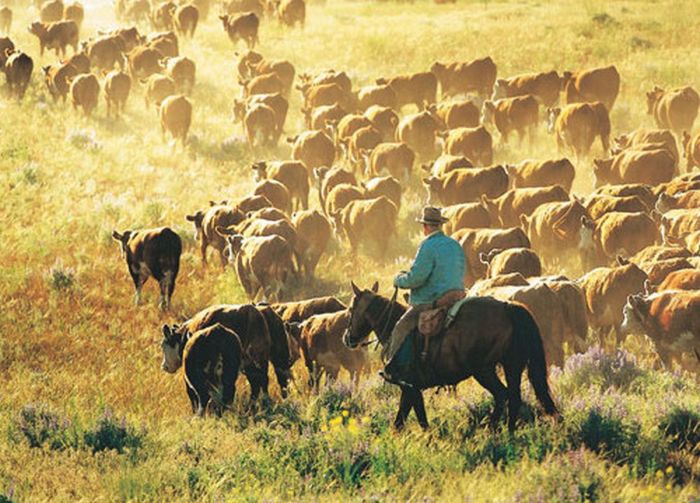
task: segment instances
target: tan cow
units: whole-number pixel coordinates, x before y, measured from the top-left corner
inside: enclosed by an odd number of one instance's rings
[[[43,56],[44,50],[49,49],[54,50],[57,57],[64,57],[66,53],[66,46],[72,46],[74,54],[78,51],[79,35],[78,25],[73,21],[59,21],[51,23],[33,22],[28,31],[38,38],[40,47],[40,56]]]
[[[274,110],[270,107],[262,103],[253,103],[247,107],[245,115],[243,119],[243,124],[248,144],[253,152],[257,152],[261,148],[267,148],[275,146],[280,135],[277,129],[277,117]]]
[[[650,185],[637,183],[635,184],[605,185],[596,189],[591,195],[590,197],[603,196],[622,197],[635,196],[641,199],[648,208],[653,208],[656,202],[657,198]]]
[[[593,171],[596,189],[605,184],[615,184],[638,183],[654,185],[670,181],[674,176],[676,169],[676,161],[666,148],[649,151],[626,150],[615,156],[607,159],[594,159],[594,167]]]
[[[616,331],[618,342],[622,342],[622,335],[619,330],[623,319],[623,308],[629,295],[639,293],[644,290],[644,284],[647,279],[646,273],[636,265],[632,263],[622,262],[622,264],[614,267],[602,267],[594,269],[577,280],[586,298],[589,323],[592,329],[597,333],[600,341],[612,328]]]
[[[302,112],[304,114],[305,124],[308,129],[325,130],[329,128],[332,124],[336,123],[346,116],[347,112],[338,104],[321,106],[311,109],[303,109]]]
[[[565,95],[565,103],[569,104],[585,102],[602,102],[608,111],[612,110],[614,104],[618,95],[620,86],[620,76],[615,66],[595,68],[573,73],[568,71],[563,73],[562,80],[562,89]]]
[[[475,128],[466,128],[462,127],[455,129],[449,131],[443,148],[443,153],[453,155],[460,155],[466,157],[479,166],[488,166],[492,164],[493,160],[493,151],[492,138],[486,127],[480,126]]]
[[[467,157],[444,154],[438,157],[432,164],[425,164],[420,167],[431,176],[442,177],[455,170],[466,168],[473,168],[474,164]]]
[[[700,290],[700,270],[694,269],[681,269],[669,273],[656,289],[658,292],[666,291],[683,290],[687,291],[692,290]]]
[[[352,87],[352,83],[348,75],[344,71],[338,72],[334,70],[327,70],[320,73],[313,77],[312,77],[307,74],[300,74],[299,77],[302,83],[307,83],[313,86],[314,85],[328,84],[333,83],[338,85],[347,92],[350,92]]]
[[[13,12],[9,7],[5,6],[0,7],[0,33],[5,33],[3,34],[9,35],[12,23]]]
[[[373,105],[364,112],[364,117],[369,120],[369,123],[375,127],[382,135],[384,142],[392,142],[396,137],[396,130],[399,123],[399,116],[392,108]]]
[[[84,19],[84,7],[78,2],[74,2],[64,6],[63,16],[63,20],[70,21],[74,21],[80,30]]]
[[[179,56],[179,42],[176,34],[172,31],[167,31],[165,32],[159,32],[148,35],[146,45],[141,47],[152,49],[160,53],[161,57],[175,57]]]
[[[642,150],[648,150],[660,148],[666,148],[678,162],[679,158],[678,147],[676,143],[676,139],[671,131],[667,129],[660,129],[638,128],[630,133],[621,135],[615,138],[613,143],[615,148],[611,149],[611,153],[615,155],[627,149]]]
[[[348,163],[353,167],[355,171],[361,171],[363,167],[363,152],[370,151],[382,142],[382,137],[379,131],[372,126],[366,126],[355,131],[348,140],[341,140],[340,144],[344,147]]]
[[[425,110],[416,114],[406,115],[399,123],[396,133],[396,140],[406,144],[422,159],[433,159],[436,149],[436,133],[441,129],[438,121],[431,112]]]
[[[629,261],[637,264],[651,262],[656,262],[676,258],[688,258],[691,254],[688,250],[681,246],[653,245],[655,246],[648,246],[630,258]]]
[[[246,98],[254,95],[265,94],[285,93],[285,87],[284,82],[280,79],[276,73],[264,73],[256,76],[250,79],[239,79],[239,84],[242,88],[242,95]]]
[[[288,189],[284,184],[274,179],[262,179],[253,189],[253,194],[262,196],[268,199],[272,205],[274,207],[287,214],[291,214],[291,197]]]
[[[437,80],[434,74],[430,72],[420,72],[414,74],[402,75],[391,78],[381,78],[376,80],[376,84],[381,85],[389,85],[394,91],[397,98],[397,107],[400,108],[406,105],[415,104],[419,110],[430,104],[435,103],[437,91]]]
[[[269,178],[277,181],[283,184],[289,192],[290,197],[295,204],[295,208],[307,210],[308,206],[309,186],[308,171],[305,165],[299,161],[278,161],[272,162],[258,161],[251,166],[255,174],[255,178],[258,182]]]
[[[240,67],[240,61],[244,61],[245,69],[242,77],[247,78],[251,78],[262,75],[268,74],[272,74],[276,75],[283,85],[283,96],[288,97],[293,84],[296,71],[292,63],[287,60],[264,59],[261,55],[248,51],[248,58],[244,57],[239,60],[239,73],[241,72]],[[261,59],[251,58],[250,53],[258,55]]]
[[[690,270],[694,269],[694,265],[685,258],[673,258],[654,262],[645,262],[637,264],[647,274],[649,284],[661,284],[670,273],[681,270]]]
[[[387,198],[382,196],[378,198],[365,200],[353,200],[340,210],[332,214],[335,231],[338,236],[344,235],[347,239],[353,253],[357,253],[360,243],[375,246],[380,259],[386,260],[388,247],[395,234],[396,228],[398,211],[395,205]]]
[[[40,21],[44,23],[52,23],[61,21],[63,17],[64,7],[62,0],[48,0],[42,3],[39,3],[40,9]]]
[[[90,116],[92,112],[97,106],[100,87],[97,77],[93,74],[81,74],[72,79],[70,86],[71,101],[74,109],[82,108],[83,112],[86,117]]]
[[[497,72],[497,68],[491,57],[487,57],[466,62],[455,62],[444,64],[437,62],[432,65],[430,70],[436,76],[440,83],[443,97],[475,92],[483,96],[490,96],[492,92]]]
[[[514,273],[521,273],[525,278],[542,275],[542,267],[540,259],[536,252],[528,248],[511,248],[506,250],[498,249],[494,249],[487,253],[479,253],[480,262],[487,266],[486,276],[491,278],[495,276]]]
[[[145,100],[147,106],[153,103],[158,109],[162,101],[168,97],[176,94],[175,82],[169,77],[158,74],[153,74],[146,80],[141,82],[146,83]]]
[[[174,14],[178,6],[173,1],[166,1],[154,4],[149,16],[152,28],[155,30],[168,30],[170,31],[174,29]]]
[[[564,339],[569,345],[569,349],[573,349],[579,352],[584,352],[588,348],[587,339],[589,325],[586,300],[583,290],[576,281],[571,281],[564,276],[543,276],[545,277],[533,278],[530,281],[534,284],[542,283],[547,285],[558,297],[561,304],[564,320]]]
[[[503,166],[493,166],[486,168],[476,168],[458,169],[450,172],[443,177],[429,177],[423,179],[423,184],[426,188],[428,195],[428,203],[439,201],[445,205],[479,201],[483,195],[492,198],[502,195],[508,188],[509,181],[507,172]]]
[[[671,368],[673,361],[677,362],[688,370],[700,373],[700,291],[674,291],[654,294],[647,297],[640,295],[630,295],[624,307],[624,318],[621,328],[623,334],[647,334],[653,342],[661,360],[667,368]]]
[[[365,116],[357,114],[347,114],[336,123],[331,122],[328,126],[328,130],[334,138],[337,145],[340,145],[341,142],[349,139],[355,131],[362,128],[372,126],[372,122]]]
[[[362,87],[358,92],[358,108],[363,112],[372,106],[387,107],[393,109],[398,109],[398,98],[396,93],[390,85],[385,84],[383,85],[371,85]]]
[[[284,130],[289,104],[286,98],[279,93],[272,94],[260,94],[252,95],[244,100],[234,100],[233,112],[234,118],[234,122],[243,122],[246,113],[249,107],[255,104],[262,104],[271,108],[275,114],[277,137],[274,142],[276,143]]]
[[[434,108],[434,113],[442,122],[447,129],[455,129],[461,127],[467,127],[471,128],[480,126],[481,109],[471,100],[458,100],[460,101],[444,102],[430,106]]]
[[[579,247],[585,271],[594,267],[608,264],[619,255],[628,257],[659,241],[659,234],[656,223],[646,213],[640,212],[631,213],[611,212],[594,221],[585,216],[581,217],[581,225]]]
[[[306,14],[306,5],[304,0],[274,0],[275,10],[277,17],[281,23],[292,28],[298,24],[302,30],[305,24]]]
[[[529,215],[522,214],[520,218],[522,227],[526,232],[532,244],[532,248],[536,250],[544,259],[556,262],[561,260],[571,254],[578,256],[577,248],[580,237],[581,218],[587,215],[585,208],[576,200],[564,202],[552,202],[541,204]]]
[[[510,132],[515,131],[518,135],[520,143],[522,143],[526,135],[527,135],[531,144],[534,140],[535,130],[539,121],[539,109],[537,100],[532,96],[518,96],[520,97],[506,98],[495,101],[485,101],[482,108],[482,124],[491,126],[496,128],[500,134],[502,142],[507,143]]]
[[[42,67],[43,72],[44,70],[46,85],[55,102],[59,97],[64,103],[70,88],[70,82],[78,73],[77,69],[72,64],[64,63],[59,63],[54,65]]]
[[[163,56],[161,52],[155,49],[146,46],[144,47],[137,47],[126,54],[129,66],[129,69],[132,79],[145,79],[154,74],[159,73],[162,69],[160,62]]]
[[[331,190],[336,186],[344,183],[353,186],[357,186],[357,181],[354,173],[339,167],[330,168],[326,167],[320,167],[312,170],[313,176],[322,208],[326,207],[326,199]]]
[[[279,235],[244,237],[239,235],[227,236],[227,247],[225,252],[230,262],[234,267],[241,283],[246,293],[251,300],[256,300],[260,294],[267,299],[275,301],[279,300],[281,292],[294,271],[293,256],[293,250],[288,241]]]
[[[234,17],[227,15],[218,16],[223,24],[224,29],[232,43],[236,45],[239,40],[243,40],[247,45],[249,49],[253,49],[258,41],[259,17],[253,12],[242,14]]]
[[[336,154],[334,142],[327,134],[322,131],[305,131],[298,135],[292,138],[288,138],[288,142],[292,144],[292,159],[303,162],[307,169],[312,170],[316,168],[324,166],[329,167],[333,164]]]
[[[499,224],[503,227],[511,227],[520,225],[520,215],[531,215],[540,205],[551,202],[564,202],[569,200],[569,196],[566,190],[558,185],[548,187],[518,188],[509,190],[499,197],[491,199],[483,195],[481,199],[482,203],[489,213],[493,222]]]
[[[675,238],[680,238],[686,235],[700,230],[700,209],[689,209],[671,210],[663,214],[661,220],[661,234],[665,242],[668,237]]]
[[[179,139],[184,147],[186,142],[192,118],[192,104],[184,95],[174,95],[166,97],[161,103],[159,109],[162,136],[164,140],[166,132],[169,132],[176,141]]]
[[[338,104],[347,111],[355,111],[357,107],[355,95],[338,84],[334,83],[311,85],[307,83],[304,83],[296,87],[302,93],[303,99],[303,108],[308,109],[321,106]]]
[[[453,234],[453,237],[459,241],[465,254],[466,268],[464,282],[467,287],[471,286],[476,279],[485,277],[487,269],[480,259],[480,254],[487,254],[496,249],[504,250],[514,248],[530,248],[530,241],[524,232],[519,227],[506,229],[462,229]]]
[[[397,210],[401,209],[402,186],[398,179],[391,176],[384,176],[380,177],[375,177],[361,182],[361,185],[364,189],[364,197],[367,199],[377,198],[381,196],[385,196],[396,205]]]
[[[546,107],[554,107],[558,103],[561,87],[561,80],[556,71],[552,71],[544,73],[529,73],[517,75],[509,78],[496,80],[493,93],[492,100],[530,95],[537,99],[539,103]]]
[[[660,193],[655,208],[662,213],[675,209],[693,209],[700,208],[700,190],[690,190],[692,191],[685,192],[675,195],[669,195],[664,192]]]
[[[292,222],[297,232],[297,247],[300,264],[300,269],[304,272],[307,277],[313,277],[315,269],[321,257],[326,250],[332,234],[332,228],[330,222],[317,210],[305,210],[296,212],[292,216]]]
[[[666,91],[657,86],[651,91],[647,93],[647,98],[648,114],[653,116],[658,127],[672,130],[679,137],[685,131],[691,131],[696,117],[698,113],[698,108],[700,104],[700,97],[697,92],[691,87],[686,87],[674,89]]]
[[[481,296],[488,295],[490,291],[494,288],[502,286],[527,286],[530,284],[526,278],[519,273],[512,273],[510,274],[493,276],[493,278],[488,278],[477,280],[469,290],[469,295],[476,296]]]
[[[507,169],[512,182],[512,187],[517,188],[550,187],[548,186],[558,185],[565,189],[567,193],[570,192],[576,173],[573,165],[566,157],[561,159],[543,160],[525,160],[515,165],[508,165]]]
[[[444,223],[443,229],[446,234],[452,234],[461,229],[468,228],[491,228],[493,222],[488,210],[482,203],[462,203],[441,208],[443,217],[448,218],[448,222]]]
[[[94,40],[88,41],[82,43],[82,50],[88,57],[90,61],[90,66],[106,72],[112,71],[117,63],[122,69],[124,68],[123,41],[120,37],[112,35],[107,35]]]
[[[114,111],[114,115],[117,119],[120,114],[124,112],[125,106],[131,90],[131,77],[125,72],[118,70],[113,70],[105,76],[105,97],[107,108],[107,117],[111,116],[112,111]]]
[[[186,38],[193,38],[199,21],[199,10],[195,5],[189,4],[179,6],[174,14],[174,27],[176,32],[180,35]]]
[[[226,244],[225,238],[219,235],[216,231],[216,227],[228,227],[242,223],[246,217],[245,213],[234,207],[227,204],[216,204],[212,202],[212,206],[206,210],[200,210],[193,214],[186,216],[186,219],[194,224],[195,228],[194,240],[198,242],[203,265],[207,266],[207,250],[210,245],[219,253],[222,268],[226,266],[227,260],[224,255],[224,251]]]
[[[346,183],[341,183],[336,185],[329,191],[324,199],[324,208],[326,215],[331,216],[343,209],[351,202],[357,200],[365,199],[365,191],[360,187]]]
[[[174,81],[177,93],[190,94],[195,84],[196,74],[196,65],[194,61],[184,56],[166,58],[161,61],[161,65],[164,69],[166,74]]]
[[[383,173],[387,173],[392,176],[405,182],[409,182],[415,160],[415,154],[411,148],[406,144],[401,142],[392,142],[390,143],[381,143],[376,146],[367,157],[366,151],[363,155],[365,159],[366,167],[365,171],[369,175],[378,175]]]
[[[587,156],[596,137],[600,137],[602,148],[606,153],[609,148],[609,137],[611,128],[608,112],[601,102],[583,103],[566,105],[562,108],[548,108],[548,131],[555,134],[558,151],[562,151],[566,148],[570,149],[579,159]]]
[[[596,194],[591,194],[583,203],[591,219],[596,220],[606,214],[612,212],[624,212],[628,213],[635,212],[650,212],[649,208],[640,197],[636,195],[620,197]]]

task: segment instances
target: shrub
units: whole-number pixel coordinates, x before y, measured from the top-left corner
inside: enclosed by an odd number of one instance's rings
[[[700,414],[694,411],[679,407],[675,407],[662,418],[660,423],[659,428],[666,438],[670,440],[671,445],[676,448],[685,449],[696,449],[700,450]]]
[[[138,431],[127,423],[125,417],[118,421],[109,408],[106,408],[94,428],[84,433],[84,439],[85,443],[88,447],[92,448],[93,452],[97,452],[109,449],[113,449],[122,454],[126,450],[137,450],[142,446],[144,431]]]
[[[577,388],[586,388],[594,384],[603,390],[613,387],[624,390],[628,388],[637,379],[645,375],[645,371],[638,367],[636,359],[634,355],[618,348],[614,353],[606,353],[598,346],[592,346],[586,352],[573,355],[566,360],[563,371],[556,382],[561,395],[575,394]]]
[[[61,292],[71,290],[75,284],[75,270],[72,268],[64,266],[62,260],[59,258],[49,270],[47,276],[47,280],[50,286],[54,291]]]
[[[29,443],[30,447],[37,448],[47,444],[51,449],[58,449],[66,447],[68,437],[67,433],[70,426],[70,421],[51,410],[48,406],[41,404],[30,404],[23,407],[20,412],[16,426]]]

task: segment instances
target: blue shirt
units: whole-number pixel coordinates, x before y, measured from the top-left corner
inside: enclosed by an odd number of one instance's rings
[[[412,265],[410,271],[398,275],[394,281],[394,286],[411,290],[409,304],[414,305],[432,303],[450,290],[464,290],[465,260],[463,249],[456,240],[447,236],[442,231],[437,231],[423,240]]]

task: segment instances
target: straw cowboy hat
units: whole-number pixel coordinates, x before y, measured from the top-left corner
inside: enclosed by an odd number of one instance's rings
[[[442,216],[440,208],[429,206],[425,206],[427,207],[423,207],[421,217],[416,219],[417,222],[430,225],[439,225],[444,223],[448,221],[448,219]]]

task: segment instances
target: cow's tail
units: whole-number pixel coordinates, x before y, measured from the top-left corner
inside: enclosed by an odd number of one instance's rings
[[[527,361],[528,377],[534,389],[537,398],[547,414],[558,415],[558,409],[551,398],[547,375],[547,367],[544,349],[539,328],[529,310],[520,304],[513,303],[508,305],[507,309],[513,328],[513,337],[515,349]]]

